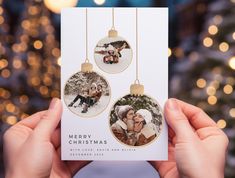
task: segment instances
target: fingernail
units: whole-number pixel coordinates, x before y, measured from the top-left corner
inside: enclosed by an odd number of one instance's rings
[[[169,99],[167,103],[167,107],[171,110],[176,110],[174,111],[179,110],[179,107],[176,101],[177,100],[171,99]]]
[[[58,101],[58,99],[57,98],[53,98],[50,103],[49,108],[50,109],[54,109]]]

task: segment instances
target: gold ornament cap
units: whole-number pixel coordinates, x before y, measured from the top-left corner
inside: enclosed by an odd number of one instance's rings
[[[136,84],[132,84],[130,87],[130,91],[131,95],[139,96],[143,96],[144,94],[144,85],[138,84],[140,83],[134,83]]]
[[[90,64],[88,59],[87,58],[84,64],[83,62],[81,66],[81,71],[87,73],[91,73],[93,69],[93,65],[91,63]]]
[[[117,37],[118,36],[118,32],[116,30],[112,29],[110,31],[109,29],[108,36],[109,37]]]

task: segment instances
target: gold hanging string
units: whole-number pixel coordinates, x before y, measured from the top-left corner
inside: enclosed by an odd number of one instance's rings
[[[139,79],[139,68],[138,53],[138,10],[136,7],[136,77],[135,84],[140,84]]]
[[[114,8],[112,8],[112,28],[110,28],[114,30],[115,28],[115,24],[114,20],[115,22],[114,15]]]
[[[86,58],[84,63],[82,63],[81,67],[81,71],[87,73],[91,73],[93,69],[93,65],[89,62],[88,55],[88,10],[86,7],[86,29],[85,31],[86,35],[85,33],[86,40],[85,38],[86,48]]]
[[[89,63],[88,54],[88,11],[86,7],[86,57],[85,62],[88,63]]]
[[[139,77],[139,66],[138,51],[138,10],[136,7],[136,78],[134,82],[135,83],[131,85],[130,88],[130,94],[136,96],[143,96],[144,94],[144,85],[140,84]]]

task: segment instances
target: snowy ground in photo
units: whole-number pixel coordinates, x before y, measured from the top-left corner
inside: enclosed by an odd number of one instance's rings
[[[80,98],[72,107],[68,107],[72,112],[81,116],[87,117],[91,117],[96,115],[98,114],[106,108],[109,102],[110,98],[110,96],[106,96],[102,95],[99,101],[94,105],[88,108],[88,112],[86,113],[82,113],[83,106],[79,106]],[[77,95],[65,95],[64,98],[65,102],[67,106],[73,101],[76,96]]]
[[[104,55],[95,53],[95,60],[97,64],[100,68],[106,72],[111,73],[118,73],[126,69],[130,64],[132,60],[132,53],[131,49],[126,49],[128,48],[124,49],[120,52],[122,56],[123,57],[119,58],[119,63],[113,64],[107,64],[103,62],[103,59]],[[98,48],[97,46],[96,51],[100,51],[105,49],[103,48]]]

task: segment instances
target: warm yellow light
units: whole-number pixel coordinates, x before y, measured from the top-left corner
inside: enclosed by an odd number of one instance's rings
[[[11,73],[8,69],[4,69],[4,71],[3,69],[1,73],[2,77],[7,78],[9,78],[11,74]]]
[[[168,57],[170,57],[172,53],[171,49],[169,47],[168,49]]]
[[[229,48],[229,47],[228,43],[224,42],[222,42],[221,44],[220,42],[219,49],[221,52],[227,52]]]
[[[28,103],[29,98],[27,97],[29,96],[23,95],[21,97],[20,95],[19,101],[20,99],[20,103],[24,104]]]
[[[28,117],[29,115],[25,113],[23,113],[20,118],[20,119],[24,119]]]
[[[2,15],[4,10],[3,9],[0,5],[0,15]]]
[[[231,94],[233,91],[233,87],[230,85],[228,84],[224,86],[223,90],[225,94]]]
[[[0,16],[0,25],[4,23],[4,21],[5,21],[3,16]]]
[[[41,86],[39,89],[40,93],[43,95],[49,94],[48,93],[48,87],[44,86]]]
[[[229,111],[230,116],[234,118],[235,118],[235,108],[231,108]]]
[[[217,121],[217,126],[222,129],[226,127],[226,125],[227,125],[225,120],[223,119],[221,119]]]
[[[60,57],[60,49],[56,48],[55,47],[52,51],[52,55],[56,57]]]
[[[13,67],[17,69],[20,69],[22,66],[22,61],[21,60],[16,58],[16,59],[13,60]]]
[[[218,25],[222,23],[223,19],[224,18],[220,15],[216,15],[215,17],[214,15],[213,22],[217,25]]]
[[[214,96],[209,96],[207,100],[210,105],[215,105],[217,102],[217,98]]]
[[[30,6],[28,9],[28,13],[32,15],[35,15],[39,13],[39,8],[36,6]]]
[[[0,69],[2,69],[8,66],[8,61],[6,59],[2,59],[1,61],[0,59]]]
[[[16,116],[9,116],[6,118],[6,122],[10,125],[14,125],[17,121],[17,120]]]
[[[46,86],[50,86],[52,83],[52,79],[50,77],[46,76],[43,78],[43,82]]]
[[[105,2],[105,0],[94,0],[94,2],[98,5],[103,5]]]
[[[218,31],[218,30],[217,26],[213,25],[211,25],[210,27],[209,25],[208,31],[211,35],[215,35]]]
[[[176,49],[175,47],[174,53],[177,58],[181,58],[184,57],[184,50],[182,48],[178,47]]]
[[[233,69],[235,70],[235,56],[234,56],[230,58],[229,61],[229,66]]]
[[[40,78],[38,77],[32,77],[31,80],[32,85],[34,86],[38,86],[40,83]]]
[[[43,47],[43,43],[39,40],[36,40],[34,43],[34,48],[37,49],[41,49]]]
[[[60,56],[57,60],[57,63],[60,67],[61,65],[61,58]]]
[[[30,24],[29,20],[23,20],[21,23],[22,28],[27,29],[29,29],[31,25]]]
[[[59,97],[60,95],[59,91],[55,90],[54,89],[51,93],[51,97]]]
[[[11,103],[10,103],[6,105],[6,109],[7,111],[12,113],[13,112],[15,111],[15,106]]]
[[[235,41],[235,32],[233,32],[232,37]]]
[[[44,0],[44,2],[45,6],[53,12],[56,13],[60,13],[62,8],[67,7],[73,7],[77,5],[78,0]]]
[[[198,79],[196,83],[199,88],[204,88],[206,85],[206,80],[202,78]]]
[[[203,44],[205,47],[211,47],[213,45],[213,41],[210,37],[206,37],[205,39],[204,37]]]
[[[206,89],[208,95],[215,95],[216,91],[216,89],[212,86],[207,87],[207,91]]]

